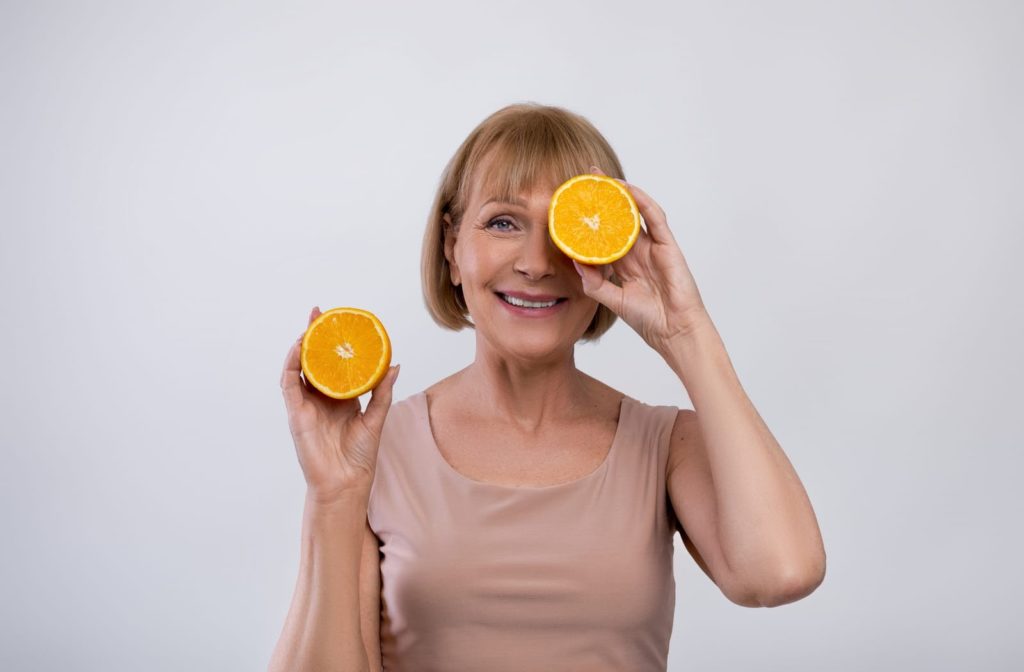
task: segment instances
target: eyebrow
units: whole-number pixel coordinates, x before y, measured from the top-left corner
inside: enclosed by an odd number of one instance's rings
[[[521,199],[515,198],[511,201],[503,199],[499,199],[498,197],[493,197],[482,204],[480,211],[489,204],[493,202],[503,203],[507,204],[516,205],[520,207],[527,208],[526,202]]]

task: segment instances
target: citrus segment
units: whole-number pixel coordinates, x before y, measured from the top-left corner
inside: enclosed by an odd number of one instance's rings
[[[327,396],[337,399],[348,399],[360,396],[376,387],[389,369],[391,360],[391,346],[389,337],[381,321],[372,312],[352,307],[333,308],[319,315],[308,327],[303,338],[300,357],[303,374],[309,383]]]
[[[616,180],[602,175],[582,174],[569,179],[555,190],[549,206],[549,234],[555,244],[568,256],[580,262],[590,264],[608,264],[622,257],[628,252],[639,236],[641,219],[638,206],[626,187]]]

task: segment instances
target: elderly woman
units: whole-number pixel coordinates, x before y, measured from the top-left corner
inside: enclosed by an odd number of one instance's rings
[[[603,268],[578,264],[558,250],[547,234],[548,205],[556,187],[573,175],[589,172],[624,178],[620,163],[606,140],[586,119],[557,107],[511,105],[489,116],[467,137],[444,171],[424,238],[422,266],[425,302],[434,320],[447,329],[473,328],[477,350],[472,364],[392,406],[397,366],[387,373],[362,413],[358,398],[341,402],[322,395],[301,378],[297,341],[288,354],[281,381],[293,438],[307,484],[299,580],[270,668],[274,670],[665,670],[674,612],[673,537],[677,529],[694,560],[729,600],[744,606],[776,606],[803,598],[821,584],[826,558],[813,509],[794,469],[743,390],[660,206],[639,187],[627,183],[647,227],[626,256]],[[680,379],[695,409],[645,405],[577,369],[573,352],[579,341],[596,341],[621,317]]]

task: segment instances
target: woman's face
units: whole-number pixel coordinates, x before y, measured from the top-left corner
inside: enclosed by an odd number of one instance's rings
[[[515,203],[499,202],[483,191],[479,183],[475,183],[454,241],[449,233],[446,237],[445,252],[452,269],[452,281],[461,285],[479,339],[484,338],[492,347],[514,357],[533,360],[557,360],[574,346],[594,317],[599,304],[584,294],[581,280],[570,259],[555,246],[548,233],[548,207],[556,185],[536,186],[518,196]],[[531,300],[532,306],[509,305],[508,297]]]

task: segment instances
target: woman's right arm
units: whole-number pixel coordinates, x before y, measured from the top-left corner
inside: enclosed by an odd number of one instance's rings
[[[281,381],[296,451],[307,485],[303,517],[299,574],[288,615],[268,668],[269,672],[293,672],[302,670],[360,672],[370,669],[361,631],[359,595],[361,561],[370,488],[372,484],[381,430],[390,405],[398,367],[393,367],[374,390],[365,412],[360,412],[359,399],[337,400],[324,396],[300,377],[299,349],[301,338],[290,349]],[[315,308],[309,322],[320,313]]]

